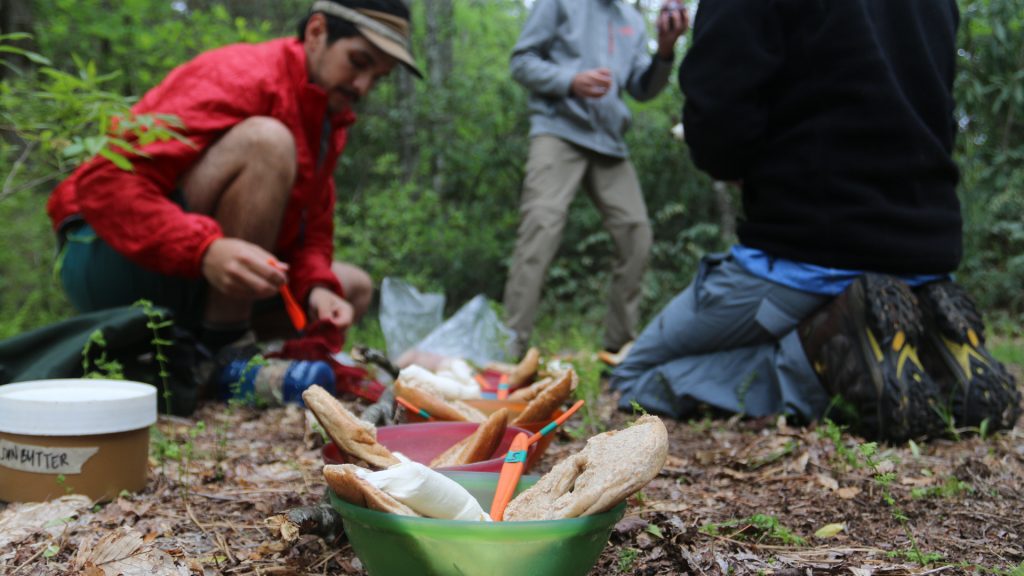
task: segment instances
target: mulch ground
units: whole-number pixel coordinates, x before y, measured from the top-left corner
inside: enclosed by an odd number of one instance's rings
[[[872,449],[861,440],[844,434],[837,441],[828,427],[795,428],[780,419],[704,420],[686,423],[666,421],[670,436],[670,455],[664,471],[632,500],[591,574],[885,574],[1024,574],[1024,425],[986,437]],[[211,403],[189,419],[161,418],[146,491],[97,506],[83,497],[68,496],[49,504],[0,506],[0,574],[126,574],[364,574],[364,569],[343,535],[332,539],[303,534],[289,542],[270,518],[291,509],[318,504],[324,494],[318,438],[309,432],[303,411],[294,407],[257,410]],[[541,472],[582,446],[586,432],[576,429],[555,442],[535,472]],[[610,428],[624,426],[633,416],[611,410],[609,398],[603,396],[601,414]]]

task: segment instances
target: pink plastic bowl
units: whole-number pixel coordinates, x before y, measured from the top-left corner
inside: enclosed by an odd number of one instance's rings
[[[431,422],[390,426],[378,428],[377,437],[379,442],[393,452],[400,452],[413,461],[428,465],[436,457],[450,447],[471,434],[478,428],[479,424],[463,422]],[[449,471],[500,472],[504,458],[515,436],[521,432],[530,437],[531,433],[525,429],[509,426],[492,457],[488,460],[460,466],[443,467],[438,469]],[[342,464],[348,462],[334,443],[327,443],[322,450],[323,459],[326,464]],[[532,455],[539,444],[535,443],[529,447],[528,462],[533,462]]]

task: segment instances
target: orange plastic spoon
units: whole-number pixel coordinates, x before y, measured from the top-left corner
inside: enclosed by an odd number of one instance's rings
[[[511,443],[510,449],[503,463],[490,511],[490,515],[493,521],[502,521],[504,512],[513,496],[525,466],[529,441],[526,433],[518,433]]]
[[[307,323],[305,314],[294,298],[289,289],[286,283],[279,288],[287,312],[293,325],[297,331],[302,331],[305,327]],[[282,270],[280,263],[273,259],[269,259],[268,264],[278,270]]]

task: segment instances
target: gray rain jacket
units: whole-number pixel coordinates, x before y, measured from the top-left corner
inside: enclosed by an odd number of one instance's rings
[[[530,90],[531,135],[550,134],[603,154],[623,158],[629,154],[623,138],[631,123],[631,113],[622,98],[623,89],[639,101],[651,99],[666,86],[673,62],[649,56],[645,23],[638,11],[621,0],[536,0],[512,54],[510,65],[513,78]],[[600,67],[610,68],[613,78],[613,87],[603,98],[581,98],[570,95],[571,81],[577,73]]]

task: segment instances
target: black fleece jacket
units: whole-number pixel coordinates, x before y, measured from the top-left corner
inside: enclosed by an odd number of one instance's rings
[[[779,257],[830,267],[893,273],[947,273],[958,267],[962,251],[960,206],[955,191],[959,175],[951,157],[955,130],[952,90],[959,16],[954,0],[702,0],[695,20],[692,45],[680,70],[680,85],[686,97],[684,115],[687,142],[696,165],[720,180],[742,180],[744,219],[738,228],[741,243]]]

